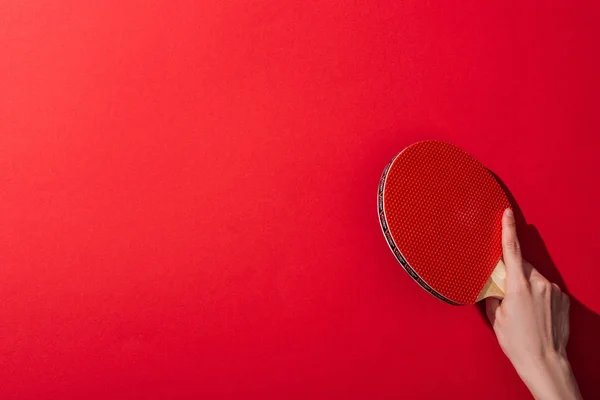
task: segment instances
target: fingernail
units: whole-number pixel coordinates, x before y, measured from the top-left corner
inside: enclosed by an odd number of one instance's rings
[[[513,213],[512,209],[508,208],[510,209],[506,209],[505,214],[505,215],[509,217],[513,217]]]

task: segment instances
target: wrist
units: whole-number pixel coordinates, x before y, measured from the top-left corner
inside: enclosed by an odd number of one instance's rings
[[[576,400],[581,398],[577,384],[572,373],[570,364],[566,356],[557,352],[552,352],[533,360],[527,365],[516,368],[518,373],[531,392],[535,399],[540,400]]]

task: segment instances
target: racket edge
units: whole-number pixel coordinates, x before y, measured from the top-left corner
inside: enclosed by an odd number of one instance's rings
[[[452,301],[435,290],[424,281],[409,264],[398,248],[391,234],[385,213],[384,200],[384,193],[387,175],[394,162],[402,152],[400,152],[387,164],[381,176],[378,188],[378,217],[381,229],[388,245],[395,257],[402,267],[414,281],[426,291],[436,298],[448,304],[457,306],[463,304]]]

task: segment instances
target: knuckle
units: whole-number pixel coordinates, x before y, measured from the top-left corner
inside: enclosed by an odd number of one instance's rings
[[[543,293],[550,292],[552,289],[552,284],[544,278],[542,277],[532,277],[531,282],[530,282],[532,287],[535,291],[539,293]]]
[[[516,228],[516,222],[514,218],[510,218],[506,223],[506,227],[512,229]]]
[[[563,293],[562,292],[558,284],[554,283],[550,284],[552,285],[552,289],[557,292],[559,293]]]
[[[530,283],[532,287],[536,287],[536,288],[543,283],[543,278],[541,277],[537,274],[532,273],[530,277]]]
[[[512,252],[516,252],[520,250],[520,245],[519,241],[515,238],[509,238],[511,239],[507,239],[504,244],[505,249]]]

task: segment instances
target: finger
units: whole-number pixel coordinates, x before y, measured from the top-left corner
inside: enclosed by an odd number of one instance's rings
[[[523,261],[521,253],[520,246],[516,230],[516,224],[513,211],[510,209],[506,209],[502,219],[502,239],[503,257],[507,272],[507,286],[511,284],[510,282],[519,280],[524,277],[523,266]]]
[[[553,327],[552,331],[555,345],[557,349],[562,352],[563,348],[561,339],[564,334],[563,315],[565,312],[562,293],[559,287],[555,282],[551,284],[552,289],[551,308],[551,315],[548,322],[549,326]]]
[[[486,299],[486,312],[488,319],[490,322],[492,326],[494,326],[496,319],[496,314],[501,302],[500,301],[500,300],[496,298],[489,297],[487,298]]]
[[[544,297],[552,294],[555,290],[553,284],[540,273],[537,269],[533,268],[531,271],[529,278],[529,284],[533,291],[542,296],[537,296],[538,300],[544,300],[550,297]]]
[[[562,295],[562,301],[566,308],[568,309],[570,305],[570,299],[569,295],[563,292]]]
[[[552,286],[555,291],[560,294],[561,292],[562,294],[562,292],[559,285],[555,283],[552,283]]]

